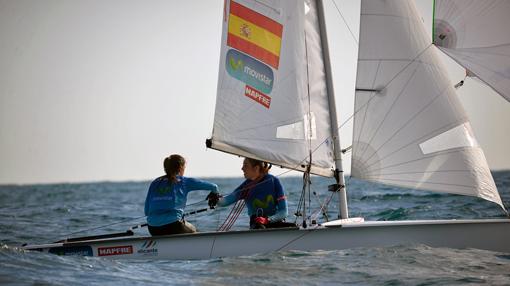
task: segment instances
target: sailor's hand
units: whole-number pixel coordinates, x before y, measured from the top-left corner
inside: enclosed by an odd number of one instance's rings
[[[256,217],[254,221],[257,224],[267,225],[269,223],[269,219],[265,217]]]
[[[218,202],[220,197],[221,197],[219,193],[210,192],[206,198],[207,201],[208,199],[208,204],[211,209],[214,209]]]

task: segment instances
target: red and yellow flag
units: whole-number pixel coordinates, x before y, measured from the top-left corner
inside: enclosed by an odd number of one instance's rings
[[[230,1],[230,8],[228,30],[227,45],[231,47],[239,50],[277,69],[279,65],[280,52],[282,36],[283,26],[279,23],[263,15],[233,1]]]

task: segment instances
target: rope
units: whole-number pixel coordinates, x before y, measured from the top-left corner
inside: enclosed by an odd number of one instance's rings
[[[327,207],[331,201],[335,193],[336,192],[332,192],[328,199],[323,202],[325,203],[321,203],[320,200],[320,199],[316,193],[316,192],[313,193],[316,195],[319,202],[320,208],[311,215],[311,219],[313,220],[318,218],[320,212],[326,219],[326,221],[329,221],[328,214],[327,216],[326,209]]]
[[[298,217],[301,216],[303,217],[302,225],[306,228],[306,189],[311,183],[310,175],[310,171],[311,165],[309,164],[307,169],[308,170],[303,173],[303,185],[302,190],[298,204],[296,208],[295,216],[296,216],[294,223],[297,223]],[[300,212],[300,209],[303,209],[303,212]],[[310,203],[310,199],[309,197],[309,201]]]
[[[245,200],[238,200],[223,223],[217,230],[218,231],[224,232],[230,230],[230,229],[233,225],[237,219],[244,208],[245,204]]]
[[[269,179],[261,181],[263,177],[249,183],[248,185],[242,188],[240,192],[241,192],[239,200],[237,200],[230,212],[221,226],[216,230],[221,231],[228,231],[233,225],[236,221],[240,214],[244,208],[245,204],[245,200],[249,198],[252,190],[257,186],[262,183],[269,181]]]

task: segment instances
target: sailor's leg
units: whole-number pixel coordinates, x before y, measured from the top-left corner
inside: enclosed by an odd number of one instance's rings
[[[196,232],[196,227],[190,223],[186,221],[183,221],[182,226],[182,233],[192,233]]]

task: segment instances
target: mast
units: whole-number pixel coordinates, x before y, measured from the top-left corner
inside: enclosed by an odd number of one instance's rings
[[[345,181],[342,163],[342,157],[338,126],[337,116],[334,91],[332,80],[331,64],[330,60],[324,11],[323,0],[317,0],[317,7],[320,31],[321,41],[326,79],[328,100],[329,102],[329,109],[331,125],[331,129],[334,145],[335,176],[336,181],[339,186],[339,218],[346,219],[349,217],[348,212]]]

